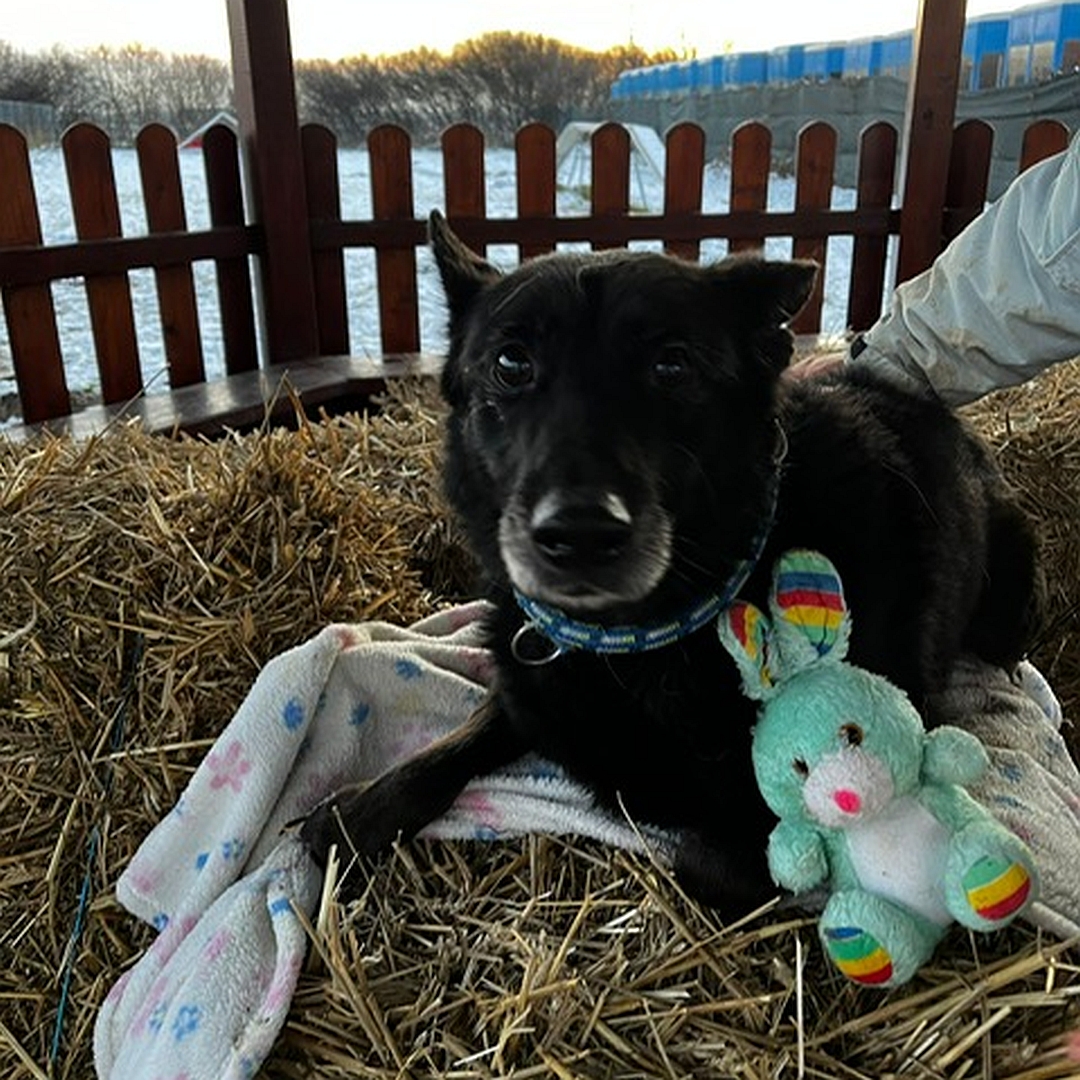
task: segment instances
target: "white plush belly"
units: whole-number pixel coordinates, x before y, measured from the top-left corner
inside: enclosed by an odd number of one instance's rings
[[[846,830],[850,858],[857,877],[866,890],[896,901],[940,925],[945,925],[953,920],[944,903],[944,881],[949,834],[948,830],[913,797],[896,799],[880,816]]]

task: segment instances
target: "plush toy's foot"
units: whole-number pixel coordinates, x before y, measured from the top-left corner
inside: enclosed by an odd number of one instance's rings
[[[819,931],[825,950],[838,969],[851,980],[861,985],[883,987],[897,986],[908,981],[932,952],[937,936],[908,913],[889,901],[875,895],[855,890],[833,894],[820,920]]]
[[[951,912],[958,922],[972,929],[987,931],[1007,925],[1021,912],[1033,897],[1036,884],[1036,874],[1031,854],[1023,842],[1000,826],[971,825],[954,838],[947,875],[946,901]]]
[[[960,878],[965,900],[956,914],[957,920],[974,929],[992,929],[1006,925],[1023,910],[1032,894],[1033,884],[1033,873],[1030,863],[987,855],[980,858]]]
[[[895,974],[891,955],[873,935],[859,927],[839,926],[822,929],[823,940],[827,951],[835,966],[850,979],[862,985],[876,986],[889,985]]]

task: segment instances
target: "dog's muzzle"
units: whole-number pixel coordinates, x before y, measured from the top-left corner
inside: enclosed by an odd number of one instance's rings
[[[610,489],[579,487],[552,487],[529,507],[513,499],[500,519],[499,542],[501,555],[514,587],[526,595],[571,609],[599,611],[611,606],[638,601],[648,594],[666,573],[670,560],[671,524],[665,513],[653,503],[638,511],[631,509],[626,498]]]
[[[531,539],[536,548],[547,561],[563,570],[586,569],[612,564],[624,554],[633,536],[633,518],[623,499],[613,492],[572,491],[565,493],[550,493],[542,498],[534,508],[530,521]]]

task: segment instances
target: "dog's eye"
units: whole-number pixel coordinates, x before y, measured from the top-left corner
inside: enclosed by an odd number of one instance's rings
[[[850,723],[842,726],[840,730],[840,734],[846,745],[853,747],[857,747],[862,744],[864,737],[864,731],[858,724]]]
[[[805,778],[809,776],[809,767],[805,761],[801,759],[796,759],[792,762],[795,773],[800,777]]]
[[[523,346],[511,344],[502,348],[496,357],[494,365],[494,375],[497,382],[506,389],[522,389],[532,384],[535,379],[535,371],[533,363]]]
[[[688,351],[682,345],[667,345],[652,360],[650,373],[653,383],[662,388],[673,388],[685,382],[692,373],[692,365]]]

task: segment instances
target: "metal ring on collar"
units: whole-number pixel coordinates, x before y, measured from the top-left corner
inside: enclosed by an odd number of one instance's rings
[[[563,655],[564,649],[549,638],[532,622],[528,620],[517,630],[511,640],[511,653],[518,662],[525,666],[536,667],[543,666]],[[534,652],[528,645],[533,639],[547,648],[547,652]]]

